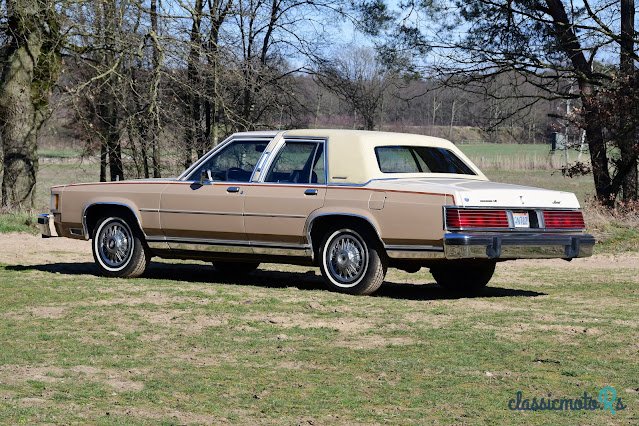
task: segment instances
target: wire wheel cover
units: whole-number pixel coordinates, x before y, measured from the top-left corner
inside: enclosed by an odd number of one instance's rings
[[[130,259],[133,251],[132,236],[130,230],[120,222],[115,221],[105,225],[100,232],[98,245],[100,258],[108,267],[114,268],[118,268],[126,264]]]
[[[327,251],[328,259],[328,268],[330,273],[333,278],[343,284],[351,284],[355,283],[359,280],[366,270],[367,262],[367,252],[360,240],[351,234],[341,234],[332,240]]]

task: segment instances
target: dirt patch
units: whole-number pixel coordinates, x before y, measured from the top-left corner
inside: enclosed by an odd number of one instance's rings
[[[226,317],[200,314],[193,316],[191,310],[175,310],[164,310],[157,312],[148,311],[140,313],[141,317],[154,324],[180,329],[186,334],[198,334],[207,328],[212,327],[217,327],[225,325],[229,322]]]
[[[109,410],[106,414],[109,416],[120,416],[157,421],[171,419],[174,423],[183,425],[188,424],[225,424],[229,422],[224,418],[219,418],[209,415],[175,410],[165,409],[156,407],[152,408],[128,408],[124,409],[118,408]]]
[[[2,315],[4,318],[18,320],[32,319],[36,318],[41,319],[59,319],[64,317],[67,311],[67,308],[62,306],[40,306],[36,307],[32,307],[22,311],[14,311],[8,312]]]
[[[115,391],[121,392],[130,391],[141,391],[144,387],[143,381],[132,380],[138,377],[144,377],[145,372],[137,369],[128,370],[102,369],[92,366],[85,366],[81,365],[66,369],[50,366],[31,366],[5,365],[0,367],[0,383],[11,384],[18,384],[29,380],[47,383],[58,383],[67,380],[80,380],[85,379],[92,381],[106,384]]]
[[[404,315],[404,321],[401,323],[412,324],[418,324],[427,325],[433,328],[441,328],[446,326],[452,322],[455,318],[455,316],[446,314],[435,314],[427,312],[412,312]],[[389,324],[390,327],[384,327],[387,329],[393,329],[398,330],[407,329],[410,327],[402,327],[401,324]]]
[[[357,336],[347,339],[342,339],[336,342],[335,341],[335,346],[353,349],[374,349],[392,346],[399,346],[412,345],[417,343],[417,340],[407,337],[386,337],[374,335],[372,336]]]
[[[508,267],[526,266],[537,267],[543,266],[548,268],[569,269],[583,270],[584,269],[630,269],[639,270],[639,253],[622,253],[618,254],[596,254],[592,257],[575,259],[569,262],[561,259],[547,259],[541,260],[525,259],[508,262],[499,266]]]
[[[140,377],[144,377],[146,372],[137,369],[125,370],[122,371],[114,369],[102,369],[92,366],[79,365],[71,368],[70,371],[82,377],[83,376],[90,380],[105,383],[114,390],[119,392],[132,391],[141,391],[144,387],[144,382],[132,380],[133,378]]]
[[[347,334],[364,332],[375,327],[375,324],[370,320],[359,318],[318,318],[312,315],[296,314],[290,316],[281,314],[273,315],[251,315],[242,317],[247,321],[262,322],[284,328],[294,328],[296,327],[304,329],[311,328],[326,328]]]
[[[24,233],[11,233],[0,236],[0,263],[10,264],[15,265],[19,264],[26,265],[59,263],[62,262],[93,262],[91,250],[91,245],[89,241],[69,239],[70,238],[52,238],[44,239],[40,237]]]
[[[66,370],[57,367],[49,366],[39,366],[3,365],[0,368],[0,384],[17,384],[29,380],[47,383],[53,383],[61,381],[66,371]]]
[[[92,302],[86,305],[95,306],[114,306],[119,305],[128,306],[151,305],[165,305],[181,303],[185,303],[199,305],[207,305],[210,301],[204,298],[179,296],[164,293],[148,292],[138,296],[120,297],[116,297]],[[109,294],[113,292],[113,290],[109,290]]]
[[[520,342],[530,340],[531,336],[538,336],[538,332],[553,332],[560,341],[570,342],[576,337],[584,335],[591,336],[596,336],[601,334],[601,330],[595,327],[588,327],[580,325],[552,324],[524,323],[515,323],[511,324],[507,327],[503,327],[480,323],[474,325],[474,328],[482,330],[494,331],[496,336],[510,340]]]

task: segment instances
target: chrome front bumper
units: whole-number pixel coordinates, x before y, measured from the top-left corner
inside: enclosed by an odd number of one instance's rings
[[[53,215],[49,214],[39,214],[37,218],[37,225],[43,238],[58,237],[54,224],[54,219]]]
[[[482,259],[559,258],[568,259],[592,256],[595,239],[592,235],[584,234],[518,233],[514,234],[484,233],[447,233],[444,237],[444,253],[446,259]]]

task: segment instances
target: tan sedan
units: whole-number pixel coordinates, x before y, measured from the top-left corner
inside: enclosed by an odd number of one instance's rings
[[[521,258],[571,258],[590,256],[595,239],[587,234],[577,197],[570,193],[490,182],[460,150],[447,140],[411,134],[316,129],[273,132],[236,133],[198,160],[178,178],[67,185],[51,188],[51,212],[38,217],[43,236],[91,239],[95,261],[105,276],[130,277],[142,275],[152,257],[208,260],[224,274],[250,273],[262,262],[318,265],[330,289],[357,294],[369,294],[380,288],[388,266],[414,272],[427,266],[439,284],[455,290],[472,291],[487,285],[498,261]]]

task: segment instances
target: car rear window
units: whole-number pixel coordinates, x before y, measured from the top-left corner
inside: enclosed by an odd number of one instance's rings
[[[445,148],[416,146],[383,146],[374,148],[381,173],[445,173],[456,174],[475,175],[477,174],[451,151]]]

